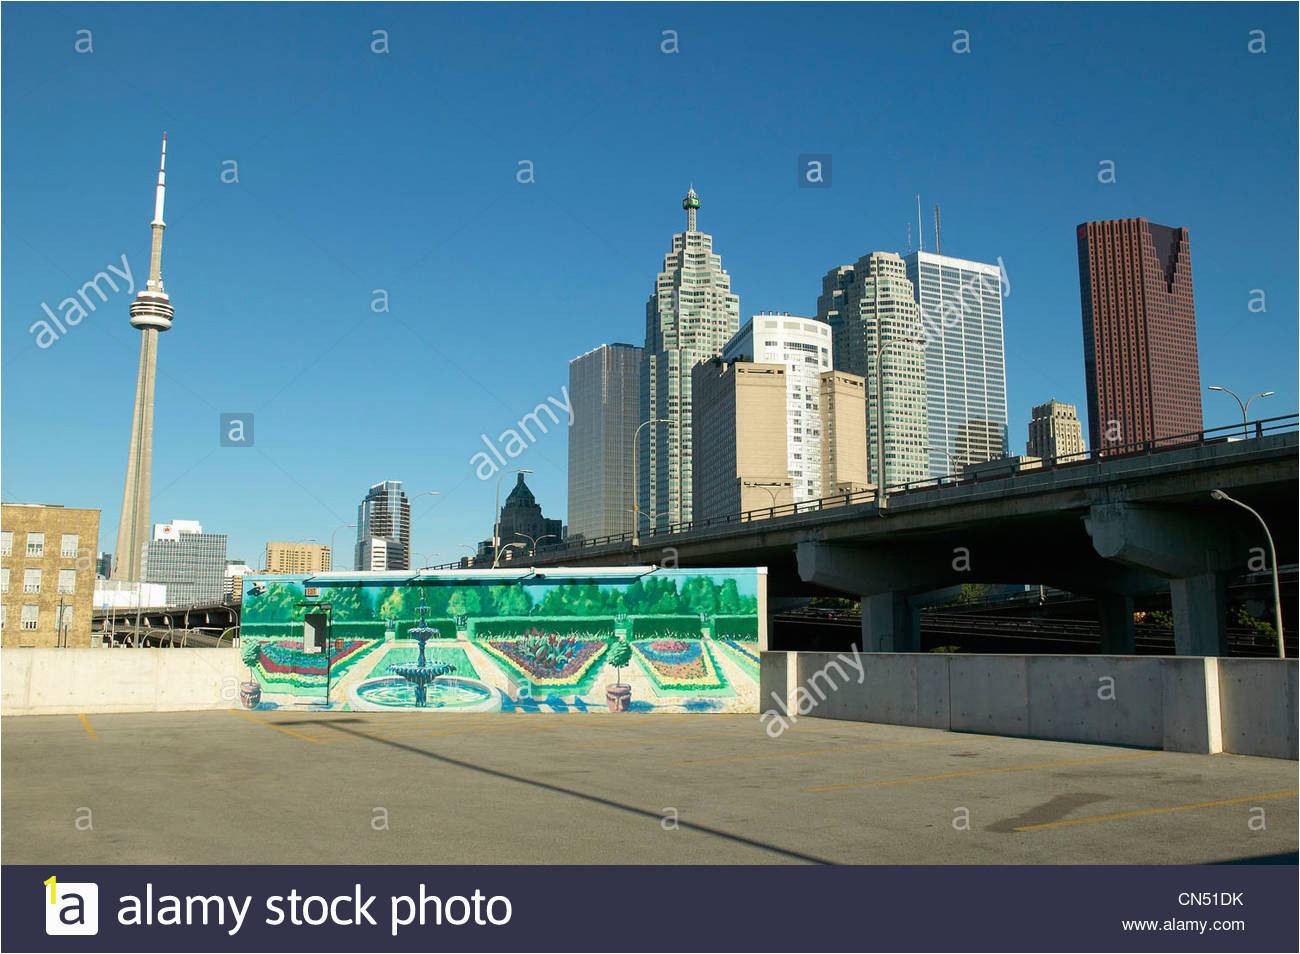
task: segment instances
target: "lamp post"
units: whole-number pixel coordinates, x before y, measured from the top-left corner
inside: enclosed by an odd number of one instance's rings
[[[918,344],[925,345],[925,337],[905,337],[899,340],[881,344],[877,350],[877,371],[876,375],[877,391],[877,443],[879,467],[878,478],[879,482],[877,490],[878,506],[883,506],[886,499],[887,475],[885,457],[884,422],[884,408],[885,398],[883,386],[883,359],[886,352],[891,348]],[[877,320],[877,342],[880,342],[880,321]]]
[[[496,505],[494,510],[493,531],[492,541],[493,545],[493,569],[497,568],[500,555],[500,489],[503,478],[510,473],[529,474],[534,473],[529,469],[520,468],[503,471],[499,477],[496,487]]]
[[[537,545],[540,541],[549,538],[558,538],[556,534],[547,534],[535,537],[520,532],[516,532],[516,536],[522,537],[526,539],[530,542],[530,556],[535,556]]]
[[[1261,515],[1254,509],[1242,502],[1228,495],[1221,490],[1217,489],[1211,491],[1212,499],[1229,502],[1247,511],[1255,517],[1264,530],[1269,547],[1272,566],[1272,582],[1274,599],[1275,619],[1275,626],[1277,631],[1278,649],[1278,658],[1285,658],[1283,635],[1279,579],[1276,552],[1273,539],[1267,525]]]
[[[639,507],[639,436],[642,429],[651,424],[658,423],[675,423],[670,419],[649,419],[639,425],[635,431],[632,449],[634,466],[633,473],[633,485],[634,505],[633,509],[634,519],[632,545],[635,550],[639,545],[640,514]]]
[[[511,542],[503,545],[500,550],[494,558],[493,569],[498,568],[499,564],[500,556],[506,554],[511,550],[517,548],[521,549],[525,546],[523,543]]]
[[[424,491],[414,495],[408,501],[408,507],[412,514],[411,520],[414,521],[414,504],[420,497],[428,495],[439,495],[439,491]],[[409,561],[409,556],[415,554],[408,555],[408,563]]]
[[[759,483],[750,481],[743,484],[744,487],[750,487],[764,490],[768,493],[771,501],[771,509],[774,515],[777,494],[779,490],[784,488],[785,484],[778,482]]]
[[[1224,392],[1232,396],[1237,402],[1241,408],[1243,420],[1243,436],[1249,438],[1248,419],[1248,409],[1251,402],[1256,398],[1272,396],[1275,392],[1271,390],[1254,395],[1250,397],[1243,403],[1241,398],[1234,392],[1230,389],[1217,386],[1208,386],[1209,390]]]
[[[342,529],[346,529],[350,528],[355,529],[356,525],[346,524],[335,528],[331,536],[330,554],[331,556],[331,570],[336,569],[334,559],[335,548],[334,543],[337,532]]]

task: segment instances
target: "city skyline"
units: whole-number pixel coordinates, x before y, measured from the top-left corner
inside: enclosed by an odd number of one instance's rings
[[[506,115],[520,134],[504,141],[475,116],[491,111],[505,91],[482,89],[424,130],[403,131],[394,146],[427,157],[426,143],[456,127],[491,158],[472,169],[441,156],[419,172],[407,158],[372,160],[331,129],[332,103],[304,107],[310,141],[273,135],[294,112],[270,103],[236,109],[208,93],[203,55],[163,62],[170,84],[155,107],[131,78],[127,33],[151,34],[129,10],[115,35],[98,34],[94,56],[75,60],[66,16],[6,9],[6,25],[32,26],[25,49],[6,31],[4,77],[16,90],[55,56],[77,65],[7,115],[11,143],[5,227],[4,352],[5,500],[52,501],[104,511],[99,549],[110,549],[119,513],[123,420],[106,409],[126,403],[136,356],[121,314],[135,290],[89,296],[99,308],[42,350],[27,328],[126,253],[138,282],[147,271],[139,244],[140,198],[162,128],[168,128],[173,179],[168,278],[185,290],[185,320],[170,333],[158,374],[152,515],[183,512],[231,534],[231,552],[255,553],[267,539],[323,538],[353,518],[357,490],[384,473],[439,491],[412,514],[414,546],[454,560],[457,543],[486,535],[494,481],[477,480],[468,458],[563,386],[566,361],[604,341],[636,339],[648,270],[681,220],[673,204],[693,179],[746,315],[769,309],[809,315],[825,268],[880,249],[904,253],[916,192],[944,205],[943,251],[968,260],[1005,263],[1012,296],[1005,300],[1010,430],[1016,443],[1035,407],[1050,396],[1085,407],[1074,228],[1080,221],[1140,217],[1187,226],[1197,244],[1196,301],[1202,384],[1278,393],[1252,406],[1252,417],[1295,410],[1295,235],[1273,209],[1290,204],[1296,186],[1264,154],[1295,140],[1283,79],[1296,61],[1279,28],[1266,57],[1246,53],[1247,29],[1279,27],[1277,13],[1253,7],[1190,12],[1197,38],[1161,37],[1159,18],[1128,10],[1104,27],[1059,10],[1035,34],[1073,37],[1052,55],[1007,36],[1012,17],[995,10],[971,12],[974,54],[962,59],[943,42],[953,27],[934,11],[881,11],[874,19],[933,72],[908,76],[924,90],[962,82],[960,101],[995,103],[1000,141],[959,149],[944,162],[911,143],[880,159],[866,155],[860,137],[794,118],[770,142],[739,130],[755,111],[739,98],[745,83],[722,76],[678,117],[697,143],[688,157],[637,139],[643,159],[616,148],[606,170],[578,160],[595,148],[588,133],[561,147],[546,127],[579,128],[588,109],[609,129],[623,99],[554,108],[540,93]],[[1142,87],[1141,102],[1158,102],[1174,81],[1139,63],[1134,76],[1081,78],[1086,46],[1104,39],[1148,58],[1168,48],[1191,60],[1225,97],[1153,116],[1141,103],[1113,118],[1085,103],[1081,130],[1031,137],[1043,113],[1008,93],[1013,74],[1039,68],[1054,97]],[[609,36],[611,52],[657,72],[644,95],[630,73],[611,90],[640,104],[732,60],[708,36],[717,14],[684,14],[679,61],[658,52],[659,28],[604,11],[582,29]],[[402,432],[341,425],[326,469],[300,466],[319,453],[320,421],[376,421],[377,397],[358,418],[355,361],[372,326],[397,344],[394,401],[457,409]],[[96,148],[34,159],[12,146],[58,122],[75,129],[95,89],[119,83],[130,118],[96,135]],[[309,85],[343,56],[351,71],[401,62],[404,96],[422,89],[410,58],[376,61],[347,31],[323,25],[313,35],[321,50],[288,54]],[[550,513],[566,513],[566,437],[562,426],[539,435],[511,464],[534,470],[530,483]],[[499,335],[469,317],[506,262],[536,299],[526,310],[499,313]],[[239,14],[232,29],[211,14],[166,12],[157,31],[206,30],[216,46],[277,13]],[[32,390],[55,378],[78,409],[93,391],[106,410],[35,418]],[[834,181],[826,190],[795,187],[796,155],[823,151],[834,156]],[[259,414],[252,448],[219,446],[218,414],[251,410]],[[812,34],[757,13],[758,41],[812,49]],[[816,62],[798,66],[800,97],[817,82],[832,104],[852,95]],[[1201,391],[1207,428],[1241,419],[1233,400]],[[978,124],[938,108],[930,116],[963,144]],[[270,80],[257,70],[220,86],[240,95]],[[449,75],[460,76],[482,41],[450,54]],[[357,79],[359,97],[384,97],[386,79]],[[377,213],[387,232],[374,251],[361,248]],[[897,107],[884,104],[880,132],[902,129]],[[544,24],[525,12],[521,33],[545,36]],[[1238,32],[1229,56],[1206,38]],[[580,64],[555,75],[579,87],[586,75]],[[1248,91],[1258,110],[1233,114],[1240,91]],[[706,137],[717,122],[728,129],[726,150]],[[535,69],[544,53],[530,53],[509,71]],[[536,163],[536,183],[524,183],[523,160]],[[1114,182],[1098,179],[1102,162],[1115,163]],[[436,234],[421,234],[436,207]]]

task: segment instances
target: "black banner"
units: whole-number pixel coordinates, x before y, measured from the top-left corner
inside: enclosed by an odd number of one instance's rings
[[[5,951],[311,951],[747,951],[1293,951],[1297,949],[1297,867],[1283,864],[1188,867],[740,867],[104,866],[3,868],[1,943]]]

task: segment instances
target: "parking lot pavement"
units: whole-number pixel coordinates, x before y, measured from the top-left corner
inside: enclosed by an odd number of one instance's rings
[[[889,864],[1191,864],[1284,856],[1297,852],[1296,762],[1228,755],[1206,756],[805,718],[774,739],[751,714],[473,714],[232,711],[9,717],[2,719],[3,844],[7,863],[563,864],[790,863]]]

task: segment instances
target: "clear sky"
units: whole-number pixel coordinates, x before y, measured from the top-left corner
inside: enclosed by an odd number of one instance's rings
[[[823,273],[873,250],[904,251],[921,193],[929,246],[932,204],[941,203],[944,253],[1006,265],[1012,292],[1004,302],[1011,450],[1023,452],[1030,406],[1053,397],[1085,407],[1075,226],[1083,220],[1140,216],[1190,230],[1203,382],[1250,393],[1275,389],[1251,414],[1297,410],[1297,7],[1239,3],[1179,5],[473,5],[5,5],[3,15],[2,499],[102,508],[100,548],[112,550],[120,507],[140,334],[128,325],[126,287],[43,350],[28,328],[112,263],[145,279],[159,139],[169,140],[164,279],[176,309],[175,327],[161,336],[154,445],[152,520],[193,519],[230,535],[229,554],[257,565],[266,540],[329,540],[375,481],[401,478],[410,494],[437,489],[414,505],[413,547],[420,562],[451,561],[490,532],[496,480],[476,477],[472,456],[543,401],[564,402],[568,360],[605,341],[643,342],[645,305],[692,182],[701,197],[700,230],[711,233],[746,317],[763,310],[813,315]],[[566,517],[566,432],[553,426],[517,458],[548,517]],[[254,447],[219,447],[219,413],[254,412]],[[797,156],[831,153],[831,188],[796,188]],[[1240,412],[1227,395],[1206,393],[1206,426],[1230,423]],[[353,531],[342,530],[339,566],[348,566]],[[1264,30],[1264,53],[1251,54],[1252,30]],[[1114,183],[1098,181],[1102,162],[1114,161]],[[1263,290],[1266,312],[1250,311],[1253,289]],[[387,291],[388,312],[375,312],[376,288]]]

